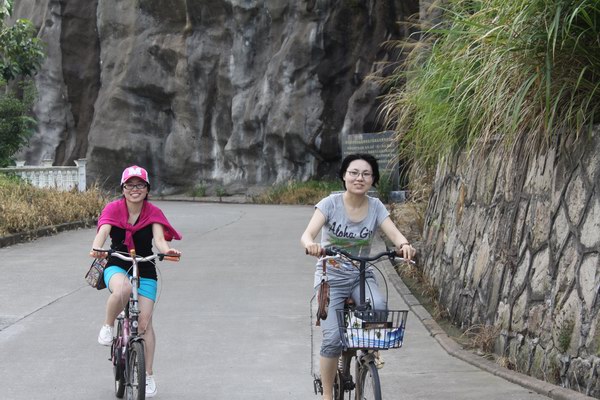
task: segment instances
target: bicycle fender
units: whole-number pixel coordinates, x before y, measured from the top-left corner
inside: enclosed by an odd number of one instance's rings
[[[140,343],[144,344],[144,339],[140,336],[136,336],[138,337],[130,337],[129,339],[129,343],[130,345],[134,343],[135,342],[142,342]]]

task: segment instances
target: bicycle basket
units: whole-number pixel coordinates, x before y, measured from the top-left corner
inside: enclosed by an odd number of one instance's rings
[[[397,348],[402,347],[408,310],[370,310],[366,311],[346,310],[337,310],[338,323],[341,337],[344,347],[348,349],[352,348],[369,349],[382,349]]]

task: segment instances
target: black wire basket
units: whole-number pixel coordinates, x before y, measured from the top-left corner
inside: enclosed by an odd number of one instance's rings
[[[381,349],[400,348],[403,342],[408,310],[372,310],[360,311],[343,309],[345,310],[337,310],[338,323],[343,344],[345,349]]]

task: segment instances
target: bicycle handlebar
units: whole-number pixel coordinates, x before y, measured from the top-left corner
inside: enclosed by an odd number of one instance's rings
[[[139,256],[135,256],[135,260],[139,263],[140,262],[144,262],[151,261],[157,258],[161,261],[165,260],[172,261],[176,262],[180,260],[180,255],[170,254],[157,253],[149,256],[143,257]],[[133,257],[125,255],[124,253],[111,249],[108,250],[104,249],[95,249],[95,248],[91,250],[101,253],[107,253],[107,257],[112,255],[125,261],[134,261]]]
[[[397,255],[395,250],[391,250],[382,252],[373,256],[357,256],[338,248],[332,247],[330,248],[325,248],[325,255],[330,256],[341,255],[351,260],[361,262],[361,261],[368,262],[374,261],[385,256],[387,256],[394,259]]]
[[[370,262],[375,261],[385,256],[394,259],[401,261],[406,261],[415,264],[414,260],[410,260],[402,257],[398,257],[396,250],[390,250],[382,252],[373,256],[359,256],[353,255],[345,250],[339,248],[333,247],[328,248],[322,248],[323,256],[336,256],[340,255],[345,257],[351,260],[359,262]],[[306,250],[305,252],[307,255],[308,253]]]

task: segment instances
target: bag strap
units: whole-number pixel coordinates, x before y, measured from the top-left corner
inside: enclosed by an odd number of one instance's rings
[[[324,289],[327,281],[326,266],[326,261],[324,258],[322,261],[322,266],[323,278],[322,278],[319,290],[318,299],[318,304],[317,317],[316,326],[320,326],[322,307],[325,303],[325,299],[323,299],[323,295],[327,295],[328,297],[328,293],[324,293]]]

